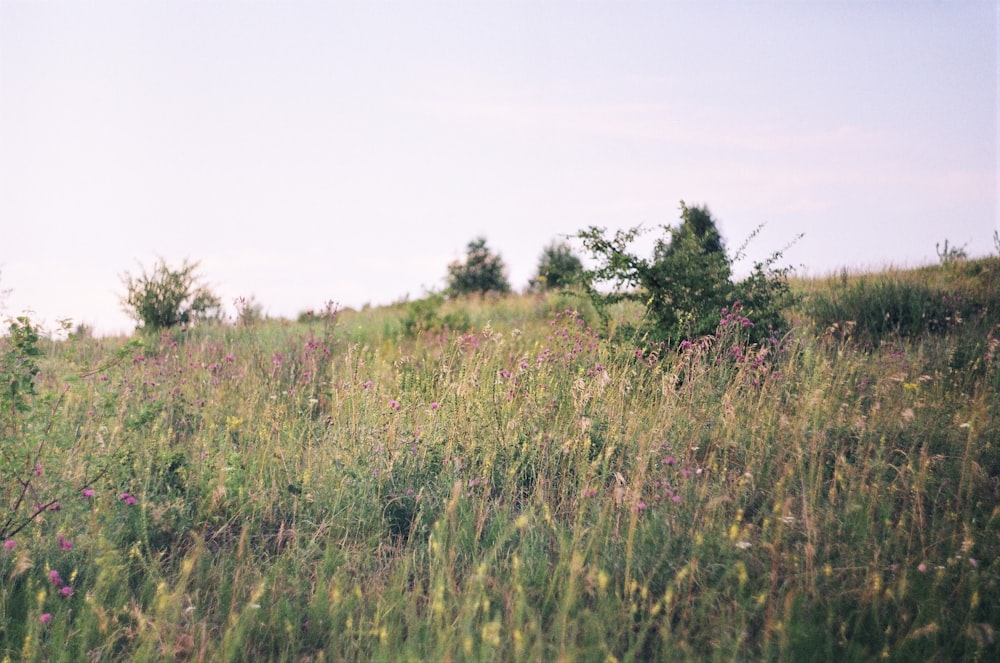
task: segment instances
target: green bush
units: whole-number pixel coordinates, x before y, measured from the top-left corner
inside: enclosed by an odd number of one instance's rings
[[[542,292],[546,290],[563,288],[577,284],[582,282],[584,273],[583,265],[580,259],[567,244],[554,242],[544,249],[540,258],[536,274],[529,282],[529,289],[534,292]]]
[[[448,272],[446,293],[451,297],[477,293],[484,294],[492,292],[504,294],[510,292],[511,288],[506,275],[506,267],[500,256],[487,247],[485,238],[480,237],[468,243],[465,261],[456,261],[448,266]]]
[[[201,284],[196,272],[198,264],[185,260],[179,269],[171,268],[161,257],[149,273],[143,267],[141,275],[135,276],[127,272],[121,278],[127,294],[120,299],[125,310],[144,330],[159,330],[206,320],[219,319],[221,312],[221,301],[207,286]]]
[[[442,314],[441,309],[445,301],[443,295],[436,293],[430,293],[425,298],[410,302],[406,306],[406,314],[402,321],[404,333],[410,337],[416,337],[423,333],[436,333],[447,329],[457,331],[466,331],[471,325],[468,313],[463,309],[455,310]]]
[[[576,235],[599,265],[586,273],[587,286],[599,311],[606,311],[609,304],[624,300],[640,301],[646,309],[645,323],[637,331],[652,340],[672,342],[712,334],[720,319],[720,311],[738,300],[742,305],[742,313],[754,322],[753,340],[759,340],[782,325],[782,309],[790,302],[790,292],[787,282],[788,268],[774,268],[782,253],[775,253],[768,260],[756,263],[750,277],[735,283],[731,279],[733,259],[729,257],[715,222],[707,208],[687,206],[681,201],[682,222],[678,227],[663,226],[664,236],[656,240],[652,260],[632,254],[630,246],[641,233],[641,228],[619,231],[611,238],[606,237],[604,229],[592,227]],[[610,293],[598,290],[610,285]]]

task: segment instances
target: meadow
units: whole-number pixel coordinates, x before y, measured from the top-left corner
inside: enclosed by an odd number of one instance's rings
[[[56,343],[22,330],[0,340],[5,385],[0,470],[0,661],[566,661],[990,661],[1000,660],[1000,278],[1000,258],[922,268],[792,281],[800,301],[786,313],[790,329],[753,344],[740,306],[720,311],[716,333],[669,346],[614,334],[581,299],[566,293],[459,299],[315,315],[312,320],[209,325],[131,338],[74,338]],[[626,323],[637,311],[622,306],[615,318]]]

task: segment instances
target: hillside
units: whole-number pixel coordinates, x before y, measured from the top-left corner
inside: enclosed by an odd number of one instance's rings
[[[606,329],[586,302],[570,293],[447,301],[436,299],[317,317],[311,322],[265,321],[250,326],[206,326],[156,337],[42,342],[23,327],[4,339],[0,535],[0,651],[6,660],[587,661],[668,660],[995,660],[1000,658],[1000,362],[999,260],[985,259],[924,268],[796,281],[790,331],[750,345],[741,308],[726,308],[715,334],[668,347],[614,334],[638,311],[620,307]]]

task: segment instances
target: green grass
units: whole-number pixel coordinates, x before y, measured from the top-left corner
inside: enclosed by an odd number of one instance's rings
[[[409,305],[342,313],[335,321],[195,329],[124,348],[125,339],[89,339],[58,345],[44,359],[30,411],[5,418],[5,449],[22,450],[18,465],[5,455],[5,509],[26,478],[39,498],[59,497],[61,510],[45,512],[12,537],[17,547],[0,549],[0,660],[577,661],[708,660],[995,660],[1000,652],[1000,560],[1000,369],[998,365],[990,270],[866,275],[873,284],[902,279],[940,293],[952,287],[983,304],[961,324],[862,338],[827,331],[854,318],[808,308],[809,298],[844,299],[838,278],[796,285],[806,301],[791,335],[759,347],[747,345],[739,328],[651,355],[649,349],[609,343],[552,295],[437,303],[438,320],[461,310],[466,329],[405,330]],[[53,568],[74,594],[62,598],[48,575]]]

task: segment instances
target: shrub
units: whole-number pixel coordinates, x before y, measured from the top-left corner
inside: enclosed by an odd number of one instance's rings
[[[949,242],[946,238],[942,246],[941,244],[935,244],[935,249],[941,264],[946,265],[953,264],[968,259],[968,255],[966,249],[966,245],[958,246],[953,245],[949,246]]]
[[[681,201],[681,226],[663,226],[664,236],[656,241],[652,259],[648,260],[632,253],[630,246],[641,233],[641,228],[619,231],[609,240],[604,229],[592,227],[576,235],[598,263],[598,267],[586,273],[587,286],[599,311],[606,311],[609,304],[623,300],[642,302],[646,311],[646,325],[637,330],[654,340],[676,342],[682,339],[712,334],[719,320],[719,311],[734,301],[742,301],[742,311],[760,327],[752,334],[755,341],[769,333],[769,327],[781,327],[781,311],[791,298],[787,282],[788,268],[777,269],[773,265],[782,257],[779,251],[765,261],[756,263],[750,276],[735,284],[731,278],[733,260],[726,253],[724,242],[708,209],[704,207],[688,207]],[[597,289],[610,284],[611,292],[603,293]],[[742,247],[736,257],[742,257]]]
[[[506,267],[500,256],[487,247],[485,238],[479,237],[468,244],[465,262],[455,261],[448,266],[448,272],[446,293],[452,297],[478,293],[485,294],[490,292],[507,293],[511,290],[506,274]]]
[[[539,261],[536,275],[529,281],[529,289],[534,292],[540,292],[551,289],[563,288],[582,282],[584,273],[583,265],[580,259],[567,244],[554,242],[544,249]]]
[[[248,297],[241,296],[235,299],[233,303],[236,309],[236,324],[240,326],[254,326],[262,322],[265,318],[262,304],[257,301],[254,295]]]
[[[124,309],[143,329],[159,330],[181,325],[187,325],[204,320],[218,319],[221,313],[221,301],[207,286],[201,284],[196,272],[198,264],[185,260],[180,268],[171,268],[161,257],[149,273],[143,267],[141,275],[135,276],[127,272],[121,277],[127,293],[121,299]]]
[[[471,323],[468,313],[463,309],[442,314],[441,309],[444,304],[444,296],[438,293],[429,293],[425,298],[409,302],[406,306],[406,313],[402,322],[405,335],[409,337],[416,337],[423,333],[438,333],[446,329],[464,332],[470,327]]]

